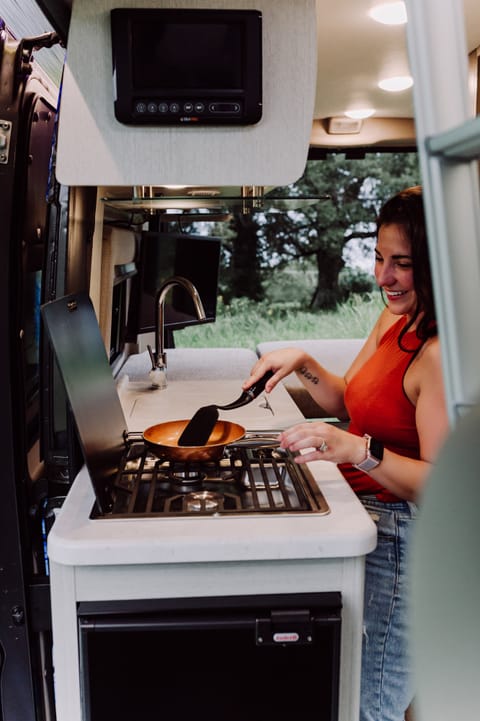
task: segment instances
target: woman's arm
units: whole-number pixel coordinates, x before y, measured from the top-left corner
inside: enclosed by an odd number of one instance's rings
[[[380,464],[370,472],[372,478],[394,494],[408,501],[416,501],[438,452],[448,432],[448,423],[441,368],[439,343],[435,338],[425,349],[415,365],[412,364],[412,376],[407,385],[409,396],[413,395],[416,408],[416,422],[420,443],[420,460],[411,459],[385,449],[383,458]],[[280,436],[281,446],[294,451],[313,449],[296,457],[297,462],[303,463],[321,459],[339,463],[360,464],[366,457],[365,438],[353,435],[330,424],[322,422],[301,423],[285,431]],[[318,450],[323,442],[327,443],[327,448],[323,453]]]
[[[297,348],[287,348],[270,352],[261,357],[253,367],[249,378],[244,383],[242,387],[246,390],[268,370],[272,370],[274,374],[265,387],[266,393],[271,392],[278,382],[294,371],[297,376],[314,400],[332,416],[343,420],[349,418],[344,402],[344,395],[347,382],[361,366],[375,352],[379,339],[390,323],[395,322],[395,317],[389,312],[385,310],[381,314],[367,340],[344,377],[337,375],[326,370],[322,365],[306,352]]]
[[[414,461],[386,451],[384,458],[387,462],[383,462],[370,473],[373,478],[397,495],[406,500],[416,500],[423,489],[425,481],[448,433],[449,427],[442,372],[439,339],[435,338],[427,342],[417,360],[412,365],[404,381],[405,391],[415,405],[415,416],[420,445],[420,460]]]
[[[357,464],[366,459],[366,442],[364,437],[354,435],[331,424],[319,421],[314,422],[299,424],[282,432],[280,436],[281,447],[287,448],[293,452],[311,449],[295,457],[295,461],[300,464],[320,460],[330,461],[336,463],[346,463]],[[373,479],[397,496],[407,501],[415,501],[431,468],[431,463],[427,461],[411,459],[385,449],[381,463],[369,473]],[[326,444],[326,450],[320,451],[321,444]]]
[[[267,393],[271,392],[278,382],[294,371],[313,399],[333,416],[340,418],[346,418],[347,414],[344,403],[344,392],[346,384],[345,379],[328,371],[305,351],[297,348],[286,348],[267,353],[261,357],[253,367],[249,378],[244,383],[242,387],[246,390],[254,383],[269,369],[275,374],[270,378],[265,387]]]

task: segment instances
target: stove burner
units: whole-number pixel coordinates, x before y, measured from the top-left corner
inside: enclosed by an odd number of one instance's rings
[[[296,464],[292,454],[279,447],[277,437],[255,433],[253,435],[227,447],[222,458],[214,461],[181,463],[160,459],[153,459],[147,448],[140,455],[137,441],[131,447],[127,446],[125,457],[114,484],[110,517],[185,516],[226,515],[252,513],[300,513],[311,512],[328,513],[328,507],[309,470]]]
[[[187,470],[183,472],[170,472],[167,476],[176,486],[181,487],[188,487],[192,485],[198,485],[207,478],[207,473],[199,471],[189,471]]]
[[[223,495],[209,491],[201,491],[199,492],[193,492],[186,495],[184,501],[185,510],[197,512],[202,511],[216,511],[223,508]]]

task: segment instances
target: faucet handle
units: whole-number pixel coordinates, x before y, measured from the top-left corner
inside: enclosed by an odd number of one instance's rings
[[[156,368],[156,365],[155,356],[153,352],[152,348],[148,343],[147,348],[150,358],[152,367],[151,369],[153,372]]]

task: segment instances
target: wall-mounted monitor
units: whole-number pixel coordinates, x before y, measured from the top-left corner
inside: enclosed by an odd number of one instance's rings
[[[111,10],[111,18],[115,117],[122,123],[143,125],[251,124],[258,123],[262,114],[262,14],[255,10],[167,9],[133,9],[124,8]]]
[[[198,291],[205,310],[206,318],[202,323],[215,321],[216,315],[221,240],[217,237],[178,233],[147,231],[142,233],[142,241],[139,273],[136,277],[134,294],[129,321],[129,334],[145,333],[155,330],[155,300],[158,290],[165,281],[173,276],[182,276],[191,281]],[[167,295],[164,308],[165,328],[172,340],[170,332],[199,323],[193,303],[187,291],[182,286],[175,286]]]

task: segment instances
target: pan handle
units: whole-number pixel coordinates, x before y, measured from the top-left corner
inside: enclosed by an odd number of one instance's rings
[[[253,431],[247,431],[246,435],[242,438],[229,444],[230,446],[241,447],[279,447],[279,435],[281,431],[272,430],[267,433],[261,431],[257,432]]]

